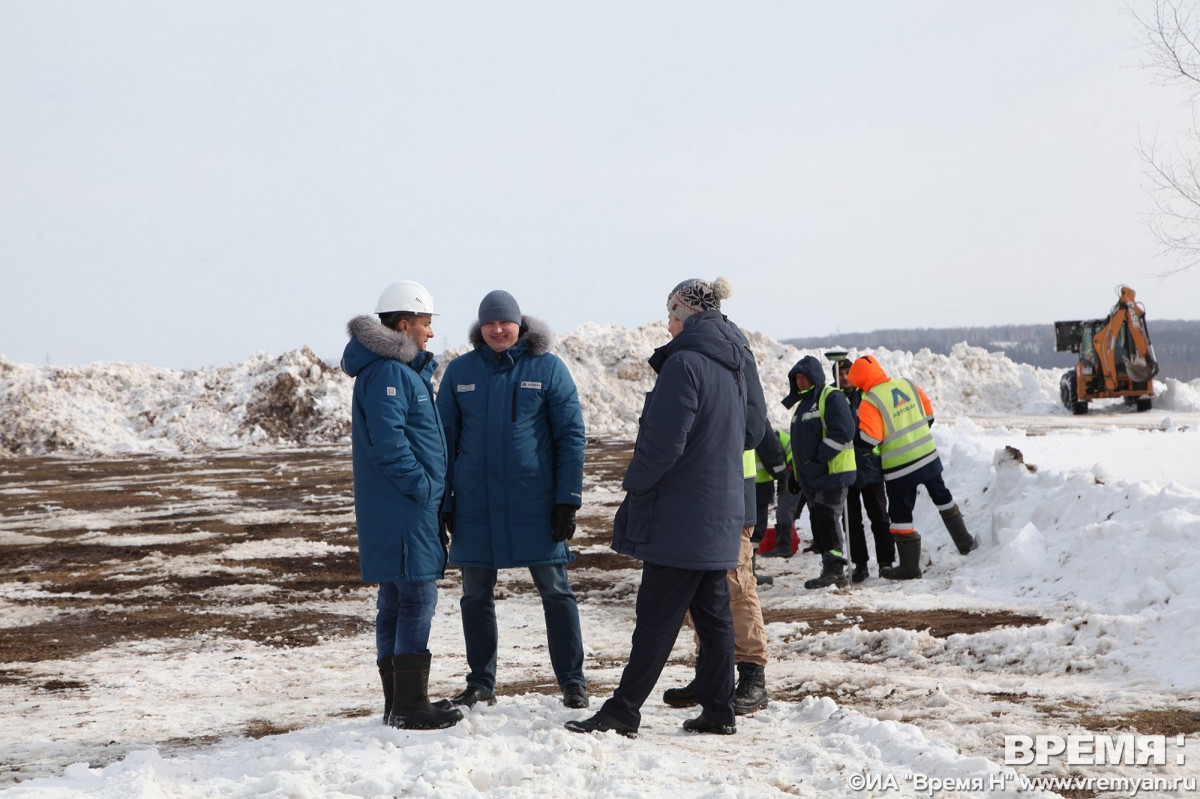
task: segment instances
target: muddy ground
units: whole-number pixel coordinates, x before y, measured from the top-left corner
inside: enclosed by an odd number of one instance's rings
[[[102,459],[24,458],[0,460],[0,572],[4,619],[0,619],[0,683],[38,694],[87,688],[69,677],[47,680],[32,664],[78,657],[123,642],[192,636],[254,640],[281,648],[304,648],[335,637],[361,635],[372,627],[371,617],[337,612],[338,599],[361,593],[352,517],[352,479],[348,450],[332,447],[318,450],[221,453],[201,457]],[[800,634],[829,633],[855,624],[866,630],[927,630],[935,637],[977,633],[998,627],[1044,624],[1045,619],[1012,613],[878,611],[859,607],[774,609],[764,602],[766,623],[807,621]],[[1193,707],[1155,708],[1113,716],[1087,701],[1046,703],[1042,697],[997,693],[996,702],[1022,705],[1033,712],[1098,729],[1125,729],[1170,735],[1200,731],[1200,711]],[[605,574],[637,570],[638,563],[599,547],[573,564],[573,584],[582,601],[633,602],[634,583],[608,579]],[[333,552],[282,557],[247,558],[193,572],[176,573],[159,568],[164,561],[186,556],[211,559],[238,543],[274,539],[318,538],[332,545]],[[588,481],[610,486],[610,501],[629,457],[628,443],[595,441],[589,444]],[[255,581],[275,588],[270,601],[288,606],[288,612],[271,616],[239,612],[239,598],[218,589],[246,582],[245,569],[255,569]],[[772,698],[795,699],[826,692],[842,704],[860,704],[867,713],[876,700],[835,685],[813,690],[812,681],[772,684]],[[581,512],[576,548],[608,543],[612,503],[592,503]],[[499,693],[555,689],[553,685],[516,683],[500,687]],[[285,729],[270,724],[245,734],[265,734]],[[592,693],[602,694],[612,687],[598,683]],[[244,603],[262,603],[262,596],[246,596]],[[457,583],[457,571],[448,571],[447,584]],[[38,590],[22,593],[22,586],[34,584]]]

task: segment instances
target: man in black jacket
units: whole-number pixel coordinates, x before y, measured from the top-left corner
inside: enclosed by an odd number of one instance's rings
[[[895,547],[890,530],[881,459],[873,447],[856,434],[854,440],[856,467],[856,481],[848,490],[847,503],[848,532],[850,555],[854,566],[851,576],[853,583],[863,582],[869,575],[868,565],[869,557],[865,536],[863,509],[865,505],[874,542],[876,559],[880,569],[891,567],[895,558]],[[847,357],[835,364],[837,384],[848,398],[853,412],[856,432],[858,410],[863,393],[849,382],[848,373],[852,363]]]

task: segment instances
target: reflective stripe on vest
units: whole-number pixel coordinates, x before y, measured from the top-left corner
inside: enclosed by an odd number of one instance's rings
[[[911,473],[937,458],[936,447],[929,426],[930,417],[926,414],[915,384],[906,379],[891,379],[875,386],[863,394],[863,399],[871,404],[879,411],[884,427],[884,436],[879,446],[886,481]]]
[[[843,443],[837,442],[829,438],[825,419],[825,406],[826,398],[831,391],[837,391],[831,386],[825,385],[818,400],[818,414],[821,421],[823,438],[822,443],[840,452],[827,463],[828,474],[834,474],[857,471],[853,440]]]
[[[790,434],[780,429],[777,434],[785,455],[785,461],[788,467],[793,467],[793,455],[790,440]]]
[[[755,453],[753,449],[746,449],[743,454],[743,478],[755,477]]]

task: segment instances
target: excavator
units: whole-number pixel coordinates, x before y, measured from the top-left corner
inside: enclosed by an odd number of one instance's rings
[[[1086,414],[1091,400],[1119,397],[1140,412],[1152,408],[1154,392],[1152,379],[1158,371],[1142,305],[1136,301],[1136,293],[1132,288],[1122,285],[1117,288],[1118,300],[1105,319],[1055,322],[1056,351],[1069,351],[1080,355],[1074,369],[1063,374],[1060,383],[1060,392],[1063,405],[1075,414]]]

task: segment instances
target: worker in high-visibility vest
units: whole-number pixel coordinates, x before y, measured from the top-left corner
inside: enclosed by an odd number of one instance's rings
[[[846,520],[852,566],[851,581],[857,583],[869,578],[869,558],[864,523],[864,506],[869,520],[876,557],[881,576],[885,569],[892,569],[895,558],[895,547],[890,528],[881,460],[876,446],[867,443],[857,434],[854,439],[856,458],[856,481],[848,490]],[[864,393],[849,382],[848,372],[854,363],[849,359],[844,357],[835,366],[836,384],[847,396],[855,416],[856,430],[858,413]]]
[[[845,393],[827,384],[821,362],[810,354],[801,359],[788,373],[792,390],[782,403],[789,408],[795,405],[791,426],[791,441],[797,482],[809,505],[814,544],[822,559],[822,572],[818,577],[805,581],[805,588],[812,589],[847,585],[846,563],[841,536],[841,518],[849,486],[854,484],[856,472],[853,438],[855,433],[854,417]]]
[[[964,555],[978,547],[978,541],[967,530],[962,514],[942,477],[943,466],[930,430],[933,420],[932,405],[923,391],[909,379],[890,378],[875,358],[869,355],[857,358],[849,372],[849,381],[864,392],[859,411],[859,436],[869,444],[879,446],[884,476],[891,530],[896,545],[899,566],[881,571],[881,576],[891,579],[920,579],[921,538],[914,525],[913,512],[919,487],[924,486],[935,505],[959,552]]]
[[[756,559],[758,548],[764,537],[769,521],[771,504],[775,497],[775,481],[786,480],[788,461],[776,431],[768,427],[767,432],[753,451],[753,463],[755,482],[755,499],[756,521],[750,541],[753,546],[753,568],[757,585],[773,584],[773,577],[758,572]]]
[[[790,558],[794,555],[793,540],[795,533],[795,523],[803,509],[805,503],[803,495],[798,489],[793,491],[790,484],[795,483],[793,457],[789,432],[781,429],[774,433],[784,454],[785,468],[774,476],[775,482],[774,490],[776,506],[776,515],[774,547],[763,551],[761,556],[771,558]],[[768,472],[764,469],[757,474],[760,480]]]

